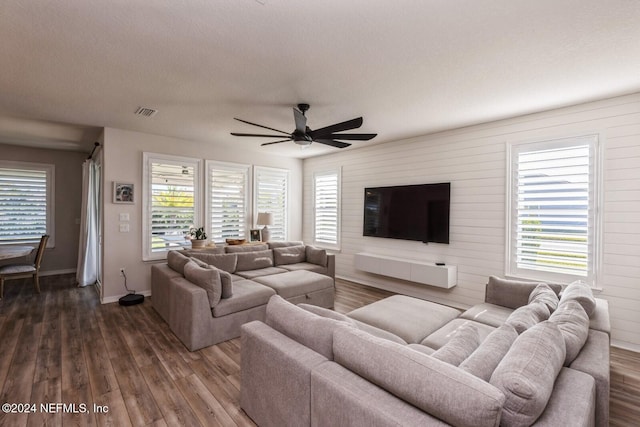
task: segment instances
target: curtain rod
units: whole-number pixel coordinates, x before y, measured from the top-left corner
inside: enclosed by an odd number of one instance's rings
[[[92,157],[97,148],[100,147],[100,143],[98,142],[94,142],[94,146],[91,152],[87,158],[87,160],[93,159],[92,158]]]

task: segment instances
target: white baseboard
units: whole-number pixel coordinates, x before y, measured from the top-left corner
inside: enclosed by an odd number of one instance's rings
[[[107,304],[111,303],[118,302],[119,299],[127,294],[126,293],[117,296],[113,296],[101,299],[101,304]],[[152,296],[151,295],[151,290],[146,290],[142,291],[136,291],[136,294],[140,294],[146,297]]]
[[[640,353],[640,345],[635,344],[617,340],[611,340],[611,346],[614,347],[634,352]]]
[[[40,277],[47,276],[60,275],[67,274],[76,273],[76,269],[75,268],[73,269],[53,270],[44,271],[40,271],[39,275]]]

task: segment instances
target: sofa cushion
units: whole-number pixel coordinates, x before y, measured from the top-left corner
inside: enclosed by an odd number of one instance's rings
[[[352,328],[342,328],[335,331],[333,345],[335,361],[348,369],[409,403],[450,424],[458,426],[498,426],[504,398],[503,394],[493,386],[455,367],[402,345],[375,337],[365,332]]]
[[[518,334],[513,326],[505,324],[496,329],[485,338],[474,352],[459,365],[460,368],[485,381],[489,381],[493,372],[518,336]]]
[[[269,248],[265,242],[264,244],[255,244],[235,245],[231,245],[225,246],[225,253],[240,253],[260,251],[268,250]]]
[[[217,318],[236,313],[256,307],[266,305],[270,297],[276,294],[273,290],[250,280],[242,280],[234,282],[234,293],[230,298],[225,299],[221,299],[219,303],[212,309],[213,316]]]
[[[273,249],[273,253],[274,261],[275,265],[285,265],[299,263],[306,261],[306,254],[304,246],[289,246],[287,247],[282,247]]]
[[[515,309],[528,304],[528,300],[531,293],[540,282],[529,282],[506,279],[502,279],[495,276],[490,276],[486,288],[485,302],[503,306],[510,308]],[[556,284],[548,285],[558,294],[562,287]]]
[[[306,254],[306,261],[310,263],[323,266],[327,266],[327,255],[326,250],[318,248],[311,246],[306,246],[305,250]]]
[[[343,314],[330,309],[314,305],[302,303],[301,304],[297,304],[297,306],[305,310],[315,314],[319,316],[345,322],[355,327],[356,327],[356,322],[352,319]]]
[[[333,338],[334,332],[340,328],[354,328],[344,322],[319,316],[294,305],[290,303],[278,295],[275,295],[270,298],[266,308],[266,314],[265,323],[290,338],[306,346],[328,358],[329,360],[333,360]]]
[[[273,250],[265,250],[263,251],[254,251],[237,253],[236,255],[238,259],[236,268],[236,272],[239,272],[251,270],[255,270],[274,266],[273,259]]]
[[[421,353],[431,356],[436,350],[429,347],[425,345],[419,344],[408,344],[407,347],[408,348],[412,349]]]
[[[481,303],[470,308],[460,315],[460,318],[471,320],[491,326],[497,327],[505,323],[506,320],[514,310],[510,308],[488,303]]]
[[[419,343],[426,337],[450,321],[454,319],[460,314],[458,310],[420,299],[401,295],[394,295],[352,311],[347,314],[351,318],[390,332],[398,336],[408,343]]]
[[[304,246],[304,243],[301,241],[269,241],[271,242],[267,242],[268,248],[271,249],[281,248],[295,246]]]
[[[596,308],[596,302],[590,286],[585,282],[578,280],[569,284],[562,292],[559,305],[561,305],[567,301],[572,300],[577,301],[584,309],[587,315],[591,318]]]
[[[167,253],[167,263],[170,268],[184,276],[184,268],[185,264],[189,261],[189,257],[186,256],[179,251],[175,250],[172,250]]]
[[[209,306],[212,308],[216,306],[221,299],[222,287],[220,279],[219,270],[215,268],[202,268],[193,261],[189,260],[184,266],[185,278],[194,284],[202,288],[206,291],[209,302]]]
[[[590,317],[590,328],[595,330],[604,332],[610,335],[611,331],[611,327],[608,301],[604,299],[600,298],[595,298],[596,303],[596,307],[594,313]]]
[[[537,285],[535,289],[530,293],[528,303],[539,302],[545,304],[548,308],[551,314],[557,309],[558,305],[559,299],[557,295],[547,284],[542,283]]]
[[[200,254],[204,253],[211,254],[224,254],[225,250],[224,246],[217,246],[213,247],[207,247],[200,249],[186,249],[182,251],[188,256],[191,257],[195,254]]]
[[[255,270],[241,271],[237,271],[235,275],[243,278],[252,280],[260,277],[278,274],[285,273],[288,271],[282,268],[276,267],[266,267],[268,268],[263,268]]]
[[[333,288],[334,284],[333,279],[327,276],[307,271],[301,270],[266,276],[259,277],[255,278],[255,281],[271,288],[275,290],[277,294],[286,299],[318,291],[329,288]]]
[[[326,266],[323,266],[307,262],[302,262],[300,263],[284,265],[279,265],[279,267],[288,271],[293,271],[304,270],[313,272],[321,274],[328,274],[328,270]]]
[[[219,269],[233,274],[236,270],[237,260],[237,254],[222,254],[202,253],[195,251],[190,251],[192,257],[200,260]]]
[[[550,316],[549,321],[554,322],[558,327],[562,333],[564,339],[566,350],[566,356],[564,365],[568,366],[577,356],[587,340],[589,329],[589,319],[583,307],[576,300],[569,300],[565,302]]]
[[[533,424],[544,410],[553,390],[555,380],[563,365],[565,358],[565,349],[563,336],[557,325],[549,321],[545,321],[535,325],[520,335],[515,341],[490,378],[490,383],[503,392],[506,399],[503,407],[501,425],[510,426],[527,426]]]
[[[358,329],[362,330],[376,337],[384,339],[404,345],[407,345],[407,342],[400,337],[392,333],[382,329],[354,319],[352,319],[355,323]],[[421,344],[416,344],[414,345],[421,346]]]
[[[520,334],[540,322],[548,319],[550,315],[548,307],[544,304],[540,303],[533,303],[521,307],[515,310],[508,318],[505,323],[513,326],[518,333]]]
[[[473,353],[480,343],[480,339],[477,327],[473,325],[471,321],[467,321],[456,329],[447,343],[434,352],[431,356],[444,362],[457,366]]]
[[[450,340],[458,334],[461,328],[465,328],[471,325],[478,331],[479,344],[496,328],[470,320],[456,318],[446,324],[428,336],[419,343],[435,349],[439,349],[446,345]]]

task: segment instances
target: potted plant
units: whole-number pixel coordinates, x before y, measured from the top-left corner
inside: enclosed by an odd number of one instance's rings
[[[206,243],[207,236],[204,230],[204,227],[197,228],[193,227],[189,229],[189,234],[192,238],[191,240],[192,248],[196,249],[197,248],[203,248]]]

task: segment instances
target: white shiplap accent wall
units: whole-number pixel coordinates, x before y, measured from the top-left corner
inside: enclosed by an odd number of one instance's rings
[[[341,250],[336,259],[336,275],[350,280],[463,308],[483,301],[485,283],[489,275],[505,276],[506,143],[599,133],[603,150],[603,223],[602,268],[598,286],[604,289],[597,296],[607,299],[610,303],[613,344],[640,351],[640,94],[634,94],[405,140],[366,147],[366,143],[360,143],[364,148],[304,160],[303,239],[311,242],[313,232],[312,181],[314,172],[337,167],[342,167]],[[363,206],[363,191],[365,187],[438,182],[451,182],[450,245],[430,244],[362,236]],[[356,270],[353,263],[354,253],[365,252],[433,262],[441,261],[458,266],[457,286],[448,290],[401,281]]]

